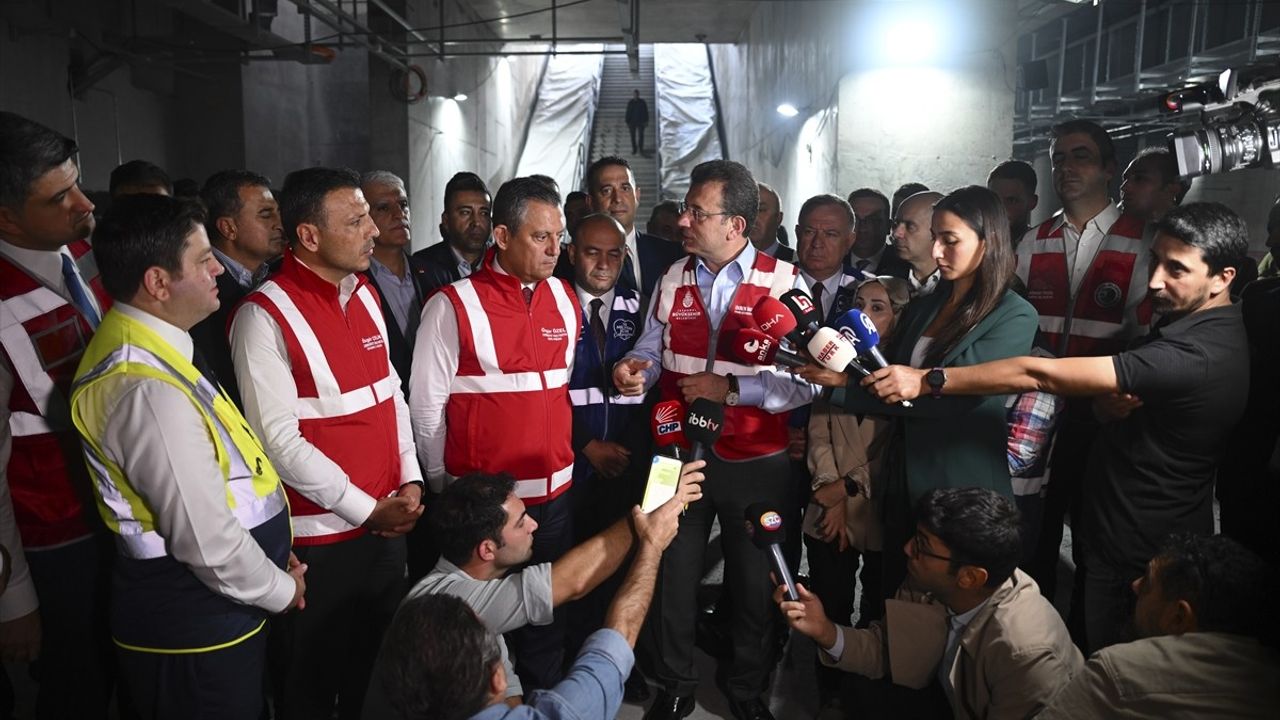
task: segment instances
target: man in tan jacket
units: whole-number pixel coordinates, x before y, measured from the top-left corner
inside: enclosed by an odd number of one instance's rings
[[[1136,596],[1135,625],[1140,640],[1110,646],[1098,652],[1056,697],[1039,719],[1130,718],[1274,718],[1280,706],[1280,661],[1274,603],[1278,590],[1276,570],[1230,538],[1219,536],[1174,535],[1133,585]]]
[[[894,600],[887,600],[885,618],[860,631],[828,621],[819,600],[801,585],[799,601],[782,601],[782,587],[775,595],[791,627],[816,640],[823,663],[872,678],[888,677],[897,685],[922,689],[937,680],[945,693],[956,718],[1023,718],[1039,712],[1084,664],[1055,608],[1043,598],[1033,580],[1015,567],[1022,548],[1019,515],[1011,501],[990,490],[975,488],[932,489],[916,506],[917,534],[902,548],[908,557],[908,580]]]

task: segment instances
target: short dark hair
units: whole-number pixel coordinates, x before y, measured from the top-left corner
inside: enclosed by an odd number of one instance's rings
[[[588,195],[584,192],[575,190],[567,194],[564,199],[564,203],[566,207],[571,203],[575,201],[581,201],[586,202],[589,200]]]
[[[691,187],[710,182],[719,182],[723,184],[722,203],[722,211],[745,219],[748,229],[754,222],[759,209],[759,186],[748,168],[737,162],[726,160],[712,160],[696,165],[691,174]]]
[[[524,221],[528,203],[532,201],[540,201],[560,209],[561,199],[559,193],[544,181],[535,176],[513,178],[503,183],[493,201],[492,218],[494,226],[503,225],[507,227],[513,232],[517,232]]]
[[[927,492],[917,503],[916,516],[919,524],[942,541],[950,551],[952,573],[965,564],[983,568],[988,572],[987,588],[996,588],[1012,575],[1022,551],[1022,533],[1019,513],[1012,501],[1000,494],[987,488],[970,487],[966,488],[936,488]]]
[[[915,194],[928,191],[930,190],[925,184],[917,182],[909,182],[900,186],[893,194],[891,204],[891,215],[896,216],[903,201]]]
[[[508,474],[471,473],[450,484],[439,496],[430,508],[429,523],[443,557],[451,563],[460,566],[468,561],[475,549],[483,540],[490,539],[503,546],[502,529],[508,520],[506,511],[502,506],[515,489],[515,480]]]
[[[21,210],[26,201],[33,183],[52,169],[61,165],[76,154],[78,150],[76,143],[69,138],[41,124],[14,113],[0,111],[0,204],[15,210]]]
[[[626,168],[629,172],[633,172],[629,163],[624,157],[610,155],[599,158],[590,165],[586,173],[586,187],[589,192],[593,191],[596,186],[597,177],[600,171],[609,166],[620,166]]]
[[[532,174],[527,177],[541,183],[550,189],[556,192],[558,197],[560,189],[558,182],[550,176],[543,174]]]
[[[478,175],[472,172],[463,171],[455,174],[446,184],[444,198],[444,207],[447,212],[455,195],[461,192],[480,192],[489,197],[490,193],[486,185]]]
[[[325,224],[324,200],[328,193],[343,188],[360,189],[360,175],[353,170],[345,168],[313,167],[290,172],[286,177],[278,199],[285,236],[291,244],[297,242],[297,227],[302,223]]]
[[[1160,146],[1153,146],[1141,150],[1135,157],[1133,162],[1149,162],[1159,174],[1162,186],[1175,183],[1179,185],[1179,190],[1175,197],[1175,204],[1180,204],[1190,188],[1190,183],[1183,179],[1179,172],[1176,159],[1172,152],[1166,147]]]
[[[1055,141],[1067,135],[1074,134],[1087,134],[1097,147],[1102,165],[1114,164],[1116,160],[1116,154],[1114,144],[1106,130],[1096,123],[1082,119],[1072,119],[1054,125],[1051,129],[1051,136]]]
[[[818,207],[827,206],[834,206],[843,212],[847,218],[850,231],[856,226],[856,218],[850,204],[845,200],[835,195],[829,194],[820,194],[809,198],[802,204],[797,220],[797,225],[803,225],[809,213]]]
[[[159,166],[146,160],[136,159],[122,164],[113,169],[109,177],[109,193],[114,199],[119,188],[124,185],[143,186],[154,186],[163,187],[169,194],[173,195],[173,186],[170,176]]]
[[[1194,610],[1200,632],[1220,632],[1255,637],[1274,643],[1277,626],[1271,607],[1278,589],[1276,569],[1236,541],[1226,536],[1201,536],[1193,534],[1179,534],[1168,537],[1156,558],[1156,573],[1164,601],[1186,600]]]
[[[1000,179],[1012,180],[1021,183],[1029,195],[1035,195],[1038,182],[1037,176],[1032,165],[1024,161],[1018,160],[1007,160],[997,165],[989,174],[987,180],[988,186],[993,180]]]
[[[678,216],[680,213],[680,207],[678,202],[674,200],[664,200],[654,205],[649,218],[651,222],[659,213],[667,212]]]
[[[464,720],[481,711],[489,700],[489,682],[495,669],[495,663],[501,662],[501,650],[495,636],[487,630],[474,611],[461,598],[446,594],[427,594],[406,600],[399,608],[383,637],[381,652],[382,668],[375,681],[380,682],[388,702],[405,720]]]
[[[239,193],[243,187],[271,187],[271,181],[263,175],[245,169],[230,169],[216,172],[208,178],[200,192],[200,198],[206,209],[206,230],[211,241],[221,237],[216,225],[218,219],[237,215],[244,205]]]
[[[848,195],[847,202],[851,205],[856,200],[864,197],[875,198],[883,205],[886,222],[888,222],[891,215],[892,207],[889,198],[876,189],[863,187],[855,190]]]
[[[171,273],[179,273],[187,238],[196,226],[204,223],[204,209],[198,202],[187,199],[151,194],[125,195],[115,200],[98,224],[94,233],[94,254],[105,290],[116,301],[129,302],[137,293],[146,270],[151,267],[160,267]]]
[[[1249,242],[1247,226],[1241,218],[1225,205],[1214,202],[1197,202],[1172,208],[1155,225],[1156,231],[1165,233],[1199,249],[1212,275],[1220,272],[1227,267],[1235,267],[1241,257],[1247,255]]]

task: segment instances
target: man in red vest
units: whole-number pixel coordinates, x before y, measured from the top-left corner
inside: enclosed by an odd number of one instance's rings
[[[1027,287],[1026,297],[1040,313],[1040,342],[1056,357],[1105,356],[1123,352],[1130,341],[1145,335],[1150,319],[1150,303],[1146,301],[1150,243],[1143,219],[1121,213],[1109,196],[1109,184],[1116,171],[1115,149],[1105,130],[1093,122],[1074,120],[1055,125],[1050,149],[1055,190],[1064,209],[1029,231],[1019,243],[1017,273]],[[1068,402],[1051,457],[1051,477],[1036,556],[1028,569],[1047,597],[1054,597],[1064,514],[1069,510],[1074,521],[1081,517],[1080,485],[1090,447],[1099,428],[1089,399]],[[1079,643],[1080,618],[1076,615],[1069,624]],[[1083,556],[1077,551],[1077,589],[1080,581]]]
[[[246,297],[231,324],[232,353],[247,418],[284,481],[290,503],[296,556],[309,567],[306,610],[277,619],[271,633],[272,678],[278,718],[330,718],[336,701],[340,719],[358,718],[380,637],[404,592],[405,548],[403,536],[420,517],[422,485],[406,405],[389,355],[383,312],[365,276],[377,231],[360,188],[360,177],[350,170],[311,168],[289,174],[280,197],[285,234],[292,244],[279,271]]]
[[[787,501],[790,466],[787,455],[789,410],[811,403],[818,388],[774,368],[742,364],[729,352],[729,340],[739,328],[756,326],[750,311],[763,296],[778,297],[795,287],[807,291],[794,266],[757,251],[746,234],[758,211],[759,191],[755,179],[743,165],[728,161],[709,161],[694,168],[679,221],[684,249],[693,256],[670,265],[658,282],[644,332],[633,351],[615,365],[612,379],[623,395],[639,395],[658,383],[664,399],[680,398],[688,402],[701,398],[724,404],[724,430],[708,454],[703,499],[689,506],[678,535],[663,558],[657,600],[650,619],[654,637],[655,673],[663,689],[645,716],[647,720],[676,720],[692,713],[698,679],[693,657],[698,588],[703,572],[703,560],[712,524],[718,517],[725,560],[725,588],[732,597],[731,622],[732,662],[723,675],[732,713],[740,720],[773,720],[761,697],[774,654],[774,621],[768,559],[749,539],[743,520],[747,506],[761,501],[781,510]]]
[[[75,370],[88,341],[111,302],[100,283],[88,239],[94,227],[93,205],[80,189],[75,142],[48,128],[13,113],[0,112],[0,301],[0,542],[9,552],[13,564],[9,586],[0,603],[0,654],[6,662],[35,661],[31,670],[38,684],[36,717],[105,718],[112,690],[113,656],[106,620],[110,558],[115,555],[90,503],[91,492],[77,435],[69,416],[68,397]]]
[[[574,461],[568,381],[581,328],[581,307],[570,284],[553,276],[565,224],[558,192],[536,178],[516,178],[503,184],[493,201],[494,245],[475,272],[433,294],[424,307],[413,358],[410,400],[419,457],[433,490],[440,491],[455,478],[474,472],[510,474],[516,478],[516,491],[540,529],[534,543],[532,563],[551,562],[560,557],[572,543],[569,497]],[[526,690],[553,687],[562,677],[564,626],[560,619],[549,626],[523,628],[510,636],[516,669]]]

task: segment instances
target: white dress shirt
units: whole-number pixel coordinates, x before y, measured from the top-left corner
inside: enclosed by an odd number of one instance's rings
[[[922,282],[916,279],[914,270],[908,272],[908,279],[911,285],[913,293],[913,297],[922,297],[931,294],[936,288],[940,279],[940,269],[936,269]]]
[[[121,468],[129,483],[153,513],[157,531],[164,539],[168,551],[214,593],[275,613],[283,611],[292,600],[296,586],[292,577],[273,563],[228,507],[226,483],[202,413],[185,393],[170,383],[145,377],[121,374],[105,377],[86,390],[83,401],[113,408],[96,427],[96,413],[84,414],[85,433],[99,439],[104,454]],[[115,310],[149,327],[186,359],[192,359],[193,346],[189,333],[146,312],[122,303],[115,303]]]
[[[1063,231],[1064,250],[1070,275],[1072,297],[1074,297],[1094,260],[1103,241],[1112,226],[1121,214],[1115,203],[1111,202],[1108,206],[1087,222],[1082,230],[1071,225],[1064,213],[1059,214],[1057,224]]]
[[[244,405],[244,415],[263,443],[279,474],[288,485],[312,502],[356,526],[363,525],[375,508],[377,500],[351,482],[347,472],[301,435],[297,413],[298,395],[283,334],[275,319],[262,307],[254,303],[243,303],[237,311],[230,328],[231,350]],[[401,462],[400,485],[423,480],[417,462],[408,408],[402,393],[400,380],[389,358],[389,343],[383,343],[388,353],[388,369],[394,391],[398,445]],[[339,304],[345,312],[359,279],[353,273],[339,282]]]
[[[13,510],[11,494],[8,484],[7,471],[12,452],[12,439],[9,404],[16,382],[6,357],[0,353],[0,542],[9,552],[11,559],[11,573],[8,587],[0,598],[0,622],[6,622],[28,614],[39,607]],[[71,303],[71,297],[62,274],[62,255],[71,253],[65,247],[57,251],[39,251],[18,247],[0,238],[0,253],[25,270],[37,280]],[[102,312],[96,296],[85,283],[86,294],[101,318]]]
[[[802,269],[799,274],[804,284],[804,289],[812,298],[818,298],[815,285],[821,285],[823,289],[821,295],[822,318],[824,322],[829,314],[837,293],[841,288],[841,282],[845,275],[839,270],[827,278],[820,281],[815,279]]]
[[[638,252],[637,236],[637,232],[634,225],[630,232],[627,233],[625,242],[627,255],[631,258],[636,284],[636,288],[637,292],[641,292],[644,287],[642,277],[640,260]]]

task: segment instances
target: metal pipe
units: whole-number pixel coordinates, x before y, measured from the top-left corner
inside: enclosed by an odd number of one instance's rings
[[[1096,29],[1094,41],[1094,51],[1092,81],[1090,91],[1090,104],[1096,103],[1098,98],[1097,88],[1098,84],[1100,53],[1103,35],[1103,6],[1099,4],[1095,6],[1097,18]]]
[[[558,15],[557,0],[551,0],[552,39],[551,46],[553,53],[557,45],[558,21]]]
[[[309,5],[313,3],[332,14],[332,18],[309,10],[308,15],[313,14],[321,21],[338,31],[341,38],[345,38],[348,34],[341,23],[345,22],[359,32],[350,34],[353,40],[368,49],[371,53],[392,65],[408,71],[409,65],[403,59],[395,57],[383,49],[384,43],[381,35],[370,30],[328,0],[294,0],[295,3]],[[404,51],[388,42],[386,46],[404,55]],[[372,36],[378,40],[373,42],[362,35]]]
[[[450,51],[449,56],[503,57],[510,56],[539,56],[562,55],[625,55],[627,50],[592,50],[588,51],[576,50],[546,50],[542,51]],[[409,52],[405,54],[404,58],[425,57],[435,57],[436,53],[432,52],[420,53]]]
[[[1065,63],[1065,52],[1067,44],[1067,19],[1065,16],[1059,21],[1061,26],[1058,59],[1058,69],[1057,90],[1054,102],[1054,115],[1057,116],[1061,109],[1061,103],[1063,90]]]
[[[411,36],[415,39],[422,42],[427,42],[429,39],[417,30],[402,16],[391,7],[388,3],[383,0],[369,0],[367,1],[380,9],[392,20],[399,25]]]
[[[1142,91],[1142,83],[1141,79],[1144,47],[1146,4],[1146,0],[1141,0],[1136,26],[1133,69],[1134,79],[1133,90],[1135,94]]]

